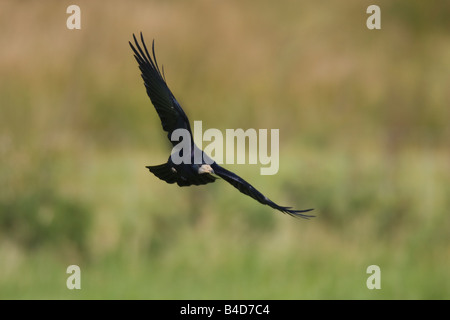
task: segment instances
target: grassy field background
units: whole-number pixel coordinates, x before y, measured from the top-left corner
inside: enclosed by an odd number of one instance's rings
[[[68,1],[7,1],[0,4],[0,299],[115,299],[450,299],[450,127],[450,40],[449,1],[376,1],[381,9],[381,30],[368,30],[366,9],[373,1],[176,1],[76,1],[81,9],[81,30],[66,29]],[[226,165],[279,204],[303,208],[315,208],[316,217],[308,221],[295,219],[266,207],[243,195],[222,180],[204,187],[181,188],[163,183],[148,172],[144,167],[165,162],[170,149],[156,113],[145,92],[139,72],[127,42],[141,30],[149,43],[154,38],[159,63],[164,65],[168,85],[192,120],[203,120],[203,128],[252,128],[280,129],[280,170],[275,176],[261,176],[257,165]],[[81,290],[66,289],[66,268],[73,263],[81,267]],[[381,290],[368,290],[366,267],[377,264],[381,270]]]

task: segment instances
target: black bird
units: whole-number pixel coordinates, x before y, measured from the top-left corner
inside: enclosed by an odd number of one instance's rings
[[[153,40],[152,47],[152,57],[149,53],[145,44],[142,33],[141,34],[142,49],[134,34],[133,35],[135,46],[130,42],[129,43],[141,70],[147,93],[161,120],[163,130],[168,133],[168,137],[174,146],[178,143],[171,140],[172,134],[176,129],[184,129],[190,132],[191,156],[192,161],[196,152],[200,152],[203,156],[201,165],[193,162],[185,163],[176,164],[170,155],[167,163],[155,166],[146,166],[158,178],[165,181],[170,184],[176,183],[180,186],[201,185],[207,184],[213,182],[217,179],[214,175],[216,175],[230,183],[241,192],[251,197],[261,203],[267,205],[284,213],[297,217],[308,218],[314,216],[303,214],[314,209],[300,210],[295,210],[290,207],[279,206],[257,190],[250,184],[240,177],[220,166],[200,150],[194,143],[188,118],[178,102],[168,87],[165,80],[164,69],[160,70],[156,59]]]

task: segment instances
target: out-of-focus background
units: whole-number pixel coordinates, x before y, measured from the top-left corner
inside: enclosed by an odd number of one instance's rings
[[[0,298],[277,299],[369,299],[450,298],[450,126],[450,25],[448,1],[239,1],[235,0],[163,1],[75,1],[81,9],[81,30],[66,29],[68,1],[7,1],[0,4]],[[314,207],[317,217],[308,221],[292,218],[248,198],[223,181],[201,187],[181,188],[161,182],[144,168],[167,161],[170,148],[158,118],[146,94],[139,71],[127,41],[142,30],[148,43],[155,39],[158,62],[164,66],[167,83],[192,120],[203,120],[203,128],[280,128],[280,170],[275,176],[260,176],[258,165],[226,165],[276,202],[300,209]],[[66,267],[73,264],[81,267],[81,290],[66,289]],[[373,3],[381,7],[381,30],[368,30],[366,8]],[[381,270],[381,290],[368,290],[366,268],[377,264]]]

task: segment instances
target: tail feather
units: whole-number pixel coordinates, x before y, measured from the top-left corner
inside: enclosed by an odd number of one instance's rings
[[[193,185],[202,185],[214,182],[217,178],[209,174],[194,175],[192,176],[186,177],[178,173],[169,163],[159,165],[155,166],[146,166],[155,176],[164,181],[170,184],[177,183],[181,187]]]
[[[170,184],[176,183],[178,179],[176,174],[167,163],[163,164],[154,166],[146,166],[149,170],[151,172],[157,177],[162,180],[165,181]]]

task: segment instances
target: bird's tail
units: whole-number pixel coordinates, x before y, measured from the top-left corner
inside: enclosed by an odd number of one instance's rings
[[[177,183],[181,187],[193,185],[202,185],[210,183],[215,181],[216,179],[215,177],[209,174],[203,174],[189,177],[189,179],[182,176],[177,173],[176,169],[172,167],[169,163],[159,165],[155,166],[146,166],[155,176],[164,181],[170,184]]]
[[[177,178],[176,174],[169,165],[168,163],[164,163],[164,164],[153,166],[146,166],[149,170],[151,172],[157,177],[162,180],[165,181],[170,184],[177,182]]]

